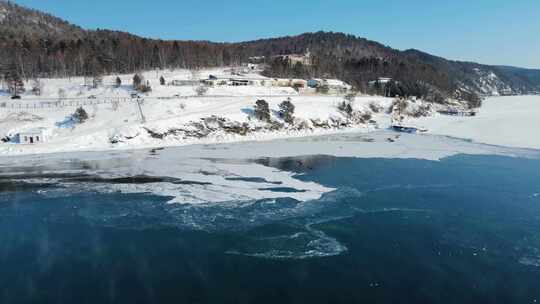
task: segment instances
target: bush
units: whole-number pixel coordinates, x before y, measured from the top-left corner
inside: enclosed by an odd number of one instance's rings
[[[345,101],[348,101],[346,102],[353,104],[355,100],[357,95],[355,91],[349,93],[344,96]]]
[[[147,80],[145,83],[145,80],[143,76],[140,74],[138,73],[134,75],[133,80],[133,88],[138,91],[142,93],[152,92],[152,89],[149,82]]]
[[[78,107],[75,112],[72,116],[74,120],[78,123],[84,123],[89,117],[86,111],[82,107]]]
[[[147,93],[152,91],[152,90],[151,86],[147,83],[147,84],[140,85],[138,89],[139,92],[143,93]]]
[[[361,114],[361,119],[365,124],[365,122],[369,122],[372,118],[372,114],[368,112]]]
[[[167,83],[166,82],[165,79],[162,75],[159,80],[160,81],[160,85],[163,86]]]
[[[208,93],[208,88],[204,86],[200,85],[202,86],[197,87],[195,90],[197,94],[197,96],[202,96],[206,95],[207,91]]]
[[[288,99],[282,102],[279,106],[280,109],[279,114],[282,119],[286,122],[290,124],[294,123],[294,115],[295,107],[292,103],[290,98],[288,98]]]
[[[352,103],[347,101],[341,101],[343,102],[339,103],[337,107],[339,111],[340,111],[349,117],[353,114],[354,111]]]
[[[408,108],[408,104],[406,100],[397,98],[399,99],[394,100],[394,101],[391,108],[392,110],[392,112],[402,113]]]
[[[269,107],[268,103],[264,100],[257,100],[254,109],[254,114],[257,119],[265,122],[269,122],[270,120],[270,114]]]
[[[44,87],[42,82],[38,79],[37,78],[33,80],[32,85],[32,91],[36,96],[40,96],[42,92]]]
[[[144,80],[143,76],[137,73],[137,74],[134,75],[133,80],[133,88],[136,90],[138,90],[141,85],[142,84]]]
[[[473,109],[481,107],[482,103],[482,99],[478,94],[471,92],[465,91],[461,91],[456,94],[458,99],[466,101],[469,108],[469,109]]]
[[[374,113],[379,113],[384,110],[384,108],[376,103],[375,102],[371,102],[369,105],[370,110]]]

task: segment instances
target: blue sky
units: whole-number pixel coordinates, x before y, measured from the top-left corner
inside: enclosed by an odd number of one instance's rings
[[[427,0],[328,0],[324,1],[288,0],[232,0],[228,1],[206,0],[14,0],[19,4],[46,11],[86,28],[103,28],[127,31],[147,37],[186,40],[239,41],[296,34],[320,30],[346,32],[374,40],[398,49],[416,48],[437,55],[452,59],[473,61],[489,64],[501,64],[535,68],[540,68],[540,0],[455,0],[449,1]]]

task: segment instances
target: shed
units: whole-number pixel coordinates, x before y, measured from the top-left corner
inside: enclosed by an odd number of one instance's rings
[[[21,144],[35,144],[42,143],[46,141],[45,130],[44,128],[37,128],[35,129],[31,129],[19,132],[16,137],[17,138],[17,142]]]

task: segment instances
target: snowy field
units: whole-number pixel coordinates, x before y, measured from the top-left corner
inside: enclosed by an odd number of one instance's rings
[[[540,136],[538,132],[540,128],[539,124],[540,120],[540,96],[514,96],[510,97],[493,97],[486,100],[476,117],[455,117],[439,115],[435,117],[429,117],[420,119],[418,123],[428,128],[431,134],[445,135],[458,138],[469,139],[479,143],[511,147],[540,149]]]
[[[38,110],[25,112],[0,110],[0,135],[9,134],[23,129],[45,127],[50,133],[50,142],[37,145],[0,144],[0,155],[12,155],[77,151],[91,151],[117,149],[133,149],[154,147],[264,140],[342,133],[367,132],[375,130],[369,127],[338,130],[288,131],[254,134],[246,136],[223,134],[204,139],[179,140],[175,138],[160,140],[142,136],[129,142],[114,145],[109,142],[109,137],[118,132],[135,136],[143,131],[143,126],[159,129],[199,120],[202,117],[217,115],[236,121],[245,122],[249,120],[249,115],[256,97],[236,97],[204,98],[193,98],[178,100],[147,100],[143,105],[143,110],[147,120],[147,124],[141,124],[140,117],[136,104],[129,102],[120,104],[116,112],[109,104],[95,105],[87,109],[91,117],[87,123],[73,127],[59,127],[59,123],[74,111],[76,107],[64,107],[60,111]],[[535,135],[537,121],[540,114],[540,96],[517,96],[488,98],[476,117],[459,117],[440,115],[418,119],[409,119],[408,123],[427,128],[432,135],[442,135],[471,140],[475,142],[510,147],[540,149],[540,136]],[[342,97],[314,96],[293,96],[292,101],[297,106],[297,117],[325,119],[340,115],[335,107]],[[356,103],[358,107],[367,107],[371,102],[388,106],[393,100],[377,97],[358,97]],[[390,125],[390,116],[385,114],[375,114],[374,119],[382,130]],[[266,98],[275,112],[283,97]]]
[[[120,75],[122,86],[114,88],[115,75],[104,77],[103,85],[95,90],[84,85],[84,78],[56,79],[42,79],[42,96],[34,96],[28,89],[21,100],[11,100],[7,94],[0,96],[0,138],[12,138],[11,143],[0,143],[0,155],[17,155],[26,154],[131,149],[260,140],[328,134],[338,132],[371,131],[381,126],[386,127],[390,124],[390,116],[382,113],[392,105],[393,99],[377,97],[358,97],[355,103],[355,110],[365,113],[371,113],[370,105],[375,105],[381,109],[380,113],[373,113],[374,122],[344,127],[340,124],[348,119],[337,108],[337,104],[343,101],[343,96],[327,95],[301,95],[291,87],[238,86],[221,86],[209,87],[205,96],[196,96],[196,86],[160,85],[159,79],[162,75],[167,81],[180,80],[206,79],[211,75],[218,77],[236,77],[225,69],[192,72],[183,70],[171,71],[145,72],[144,77],[152,87],[152,92],[140,95],[140,108],[136,99],[132,99],[131,75]],[[254,118],[254,104],[259,99],[265,99],[269,104],[272,120],[287,127],[270,130],[268,125],[260,122]],[[278,114],[279,104],[288,98],[295,104],[295,125],[285,124]],[[38,144],[29,145],[13,143],[21,132],[33,131],[42,129],[44,139]],[[249,134],[237,134],[242,132],[226,132],[205,119],[218,118],[236,128],[249,124]],[[78,106],[82,106],[90,117],[85,123],[77,124],[70,119]],[[246,74],[242,76],[251,79],[269,79],[257,74]],[[196,128],[204,121],[205,135],[198,135]],[[330,121],[334,126],[325,127],[313,126],[314,122],[325,125]],[[157,139],[154,133],[168,134]],[[26,84],[27,88],[31,88],[32,82]],[[58,99],[62,95],[67,98]]]
[[[297,131],[289,130],[259,132],[254,134],[242,135],[219,132],[203,138],[170,137],[159,139],[150,137],[146,129],[165,132],[171,128],[188,125],[194,122],[200,122],[202,118],[217,116],[239,123],[259,124],[252,117],[253,107],[257,98],[251,97],[218,97],[214,98],[196,98],[169,100],[150,99],[144,101],[142,108],[146,122],[142,123],[137,104],[133,102],[120,103],[115,111],[109,103],[85,107],[90,117],[84,124],[70,124],[68,117],[75,111],[76,107],[67,107],[55,110],[39,109],[28,111],[0,111],[0,136],[9,135],[13,136],[22,130],[37,128],[46,128],[47,142],[33,145],[9,144],[0,144],[0,154],[6,155],[79,151],[90,151],[116,149],[129,149],[196,144],[202,144],[271,139],[334,133],[339,131],[332,129],[321,129]],[[292,101],[296,108],[295,117],[302,120],[314,119],[324,121],[335,118],[345,118],[335,107],[343,97],[317,96],[294,96]],[[388,106],[392,103],[391,99],[376,97],[357,98],[356,107],[367,109],[371,102]],[[285,99],[281,97],[266,98],[273,113],[278,112],[278,105]],[[112,144],[109,139],[117,134],[132,138],[128,141]],[[388,126],[391,118],[385,114],[380,114],[374,118],[383,125]],[[356,128],[340,130],[345,132],[358,131],[366,132],[374,129],[368,125]]]
[[[391,124],[391,114],[387,114],[394,100],[389,98],[369,96],[358,96],[354,103],[354,111],[371,115],[370,122],[345,124],[348,120],[345,114],[337,109],[337,105],[343,101],[343,96],[321,95],[301,95],[292,88],[280,87],[248,86],[244,87],[222,86],[210,87],[205,96],[196,96],[196,86],[160,86],[159,79],[162,75],[167,81],[205,79],[212,75],[225,78],[234,76],[224,68],[194,72],[185,70],[144,72],[144,78],[152,85],[152,92],[140,95],[140,106],[131,96],[134,92],[130,85],[133,75],[120,75],[122,86],[114,88],[115,76],[106,76],[101,87],[94,89],[84,86],[84,78],[56,79],[42,79],[42,96],[34,96],[30,91],[31,83],[26,84],[28,90],[21,100],[11,100],[6,93],[0,94],[0,138],[16,138],[18,133],[38,129],[42,130],[45,141],[37,144],[0,143],[0,155],[12,155],[111,150],[126,150],[147,148],[271,140],[343,133],[365,133],[387,129]],[[430,116],[422,118],[406,118],[406,125],[428,128],[428,134],[450,136],[487,144],[511,147],[540,149],[540,136],[535,135],[536,124],[540,115],[540,96],[488,97],[477,117],[456,117],[436,114],[433,107]],[[253,114],[254,104],[259,98],[268,101],[273,121],[283,127],[276,128],[255,119]],[[289,98],[296,107],[294,124],[287,124],[278,116],[279,104]],[[89,115],[89,120],[79,125],[69,119],[81,104]],[[245,74],[249,79],[269,79],[257,74]],[[423,106],[423,102],[409,102],[409,108]],[[249,126],[249,132],[236,131]],[[394,143],[394,139],[387,139],[389,144]],[[60,94],[67,98],[59,101]],[[428,151],[433,147],[425,146]],[[223,128],[224,123],[229,130]]]

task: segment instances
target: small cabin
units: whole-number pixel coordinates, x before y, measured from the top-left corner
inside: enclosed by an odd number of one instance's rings
[[[19,132],[16,137],[16,139],[17,143],[22,144],[35,144],[44,143],[46,140],[44,129],[40,128],[36,129],[28,130],[21,132]]]
[[[383,87],[387,84],[391,82],[392,80],[392,78],[388,77],[379,77],[377,80],[371,81],[368,83],[370,87],[374,87],[378,85],[378,86]]]
[[[230,85],[233,86],[248,86],[249,84],[249,80],[241,79],[230,79]]]
[[[200,82],[199,80],[183,80],[175,79],[170,82],[170,85],[175,86],[197,86],[201,83]]]

